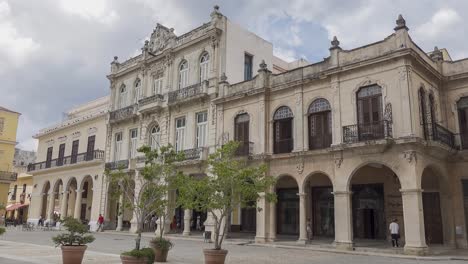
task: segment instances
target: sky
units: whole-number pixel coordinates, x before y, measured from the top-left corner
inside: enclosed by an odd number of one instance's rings
[[[119,56],[120,62],[137,54],[157,23],[173,28],[178,36],[210,20],[210,14],[214,5],[219,5],[222,13],[235,22],[273,43],[275,55],[287,61],[304,58],[313,63],[321,60],[329,55],[330,40],[336,35],[344,49],[350,49],[381,40],[392,33],[398,14],[402,14],[406,20],[412,38],[424,51],[431,51],[434,47],[447,48],[454,60],[468,57],[468,16],[464,15],[463,10],[468,10],[468,1],[438,0],[391,1],[381,0],[245,0],[230,1],[122,0],[0,0],[0,105],[21,113],[17,137],[18,147],[27,150],[36,150],[37,142],[31,137],[41,129],[60,122],[64,112],[73,107],[108,94],[109,90],[108,74],[113,56]]]

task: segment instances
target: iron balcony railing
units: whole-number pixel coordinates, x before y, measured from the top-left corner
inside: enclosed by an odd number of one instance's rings
[[[428,123],[423,125],[423,129],[425,129],[424,133],[427,141],[428,140],[437,141],[442,143],[452,148],[456,148],[455,139],[455,134],[446,128],[441,125],[437,123]],[[463,139],[462,141],[462,147],[463,145]],[[468,142],[465,141],[465,143],[468,143]]]
[[[0,171],[0,180],[3,181],[16,181],[17,179],[17,173],[15,172]]]
[[[108,162],[105,164],[105,168],[111,170],[124,169],[128,169],[129,167],[129,160],[120,160],[118,161]]]
[[[238,143],[240,144],[237,150],[236,151],[236,156],[251,156],[253,155],[253,151],[254,143],[252,142],[244,142],[242,141]]]
[[[136,105],[132,105],[110,112],[110,122],[115,122],[119,121],[124,120],[133,116],[136,114]]]
[[[159,94],[155,94],[155,95],[150,96],[139,100],[138,102],[140,106],[142,106],[156,102],[161,101],[163,101],[164,98],[163,95]]]
[[[170,104],[193,97],[203,94],[203,89],[202,85],[199,83],[183,88],[182,88],[176,91],[169,92],[168,95],[168,103]]]
[[[63,157],[47,161],[31,164],[28,165],[28,171],[36,171],[44,169],[52,168],[57,167],[66,166],[83,162],[95,160],[104,160],[104,151],[100,150],[94,150],[94,151],[77,154]]]
[[[392,137],[392,127],[390,122],[386,120],[376,122],[357,124],[345,126],[343,128],[343,143],[353,143],[365,141],[383,139]]]
[[[201,147],[197,148],[182,150],[184,153],[184,160],[194,160],[201,159],[203,156],[203,152],[205,148]]]

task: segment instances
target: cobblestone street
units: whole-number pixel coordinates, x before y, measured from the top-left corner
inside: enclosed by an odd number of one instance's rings
[[[314,263],[325,264],[380,263],[385,264],[396,263],[401,264],[424,263],[444,263],[457,264],[466,262],[461,260],[451,261],[444,259],[439,259],[435,262],[434,259],[410,259],[399,257],[353,255],[349,254],[341,254],[300,249],[293,249],[266,247],[251,245],[235,245],[231,243],[224,247],[230,251],[227,257],[227,263],[271,263],[275,264],[286,263]],[[35,263],[39,264],[52,263],[61,263],[61,253],[59,248],[54,248],[50,238],[58,231],[40,231],[26,232],[10,230],[0,239],[0,264],[26,264]],[[127,234],[112,234],[100,233],[95,235],[96,241],[88,246],[83,263],[120,263],[119,253],[133,247],[134,237]],[[212,246],[200,241],[174,238],[175,248],[169,252],[168,263],[203,263],[202,249]],[[150,237],[143,237],[143,246],[147,245]]]

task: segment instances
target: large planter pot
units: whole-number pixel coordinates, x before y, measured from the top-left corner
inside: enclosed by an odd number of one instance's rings
[[[167,257],[169,249],[162,250],[159,246],[158,248],[155,243],[149,242],[150,246],[153,250],[155,254],[155,261],[158,262],[165,262],[167,261]]]
[[[123,264],[146,264],[148,262],[147,258],[139,258],[131,256],[120,255],[120,256],[122,263]]]
[[[225,259],[228,252],[227,250],[219,249],[221,250],[211,249],[204,249],[205,263],[206,264],[223,264],[225,263]]]
[[[88,246],[84,245],[80,245],[82,246],[61,246],[62,252],[62,256],[63,264],[81,264],[83,259],[84,253]]]

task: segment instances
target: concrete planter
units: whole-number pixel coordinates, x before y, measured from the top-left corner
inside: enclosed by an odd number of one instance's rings
[[[120,256],[122,263],[123,264],[146,264],[148,262],[147,258],[139,258],[131,256],[120,255]]]
[[[61,246],[62,252],[62,256],[63,264],[81,264],[83,259],[84,253],[87,248],[86,244],[81,246]]]
[[[221,250],[213,249],[204,249],[205,263],[206,264],[223,264],[225,263],[225,259],[228,252],[227,250],[219,249]]]

